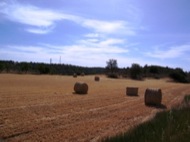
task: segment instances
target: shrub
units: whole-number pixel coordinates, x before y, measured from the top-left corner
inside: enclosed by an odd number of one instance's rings
[[[188,83],[187,75],[184,73],[182,69],[177,69],[173,71],[170,75],[170,76],[174,81],[182,83]]]
[[[142,78],[142,69],[140,65],[135,63],[133,64],[132,65],[130,72],[130,77],[133,79],[141,80]]]
[[[115,73],[109,73],[108,72],[107,77],[112,78],[118,78],[118,75]]]

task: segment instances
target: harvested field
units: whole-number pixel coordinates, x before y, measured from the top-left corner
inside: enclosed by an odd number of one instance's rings
[[[144,101],[144,93],[146,88],[162,88],[162,104],[166,106],[168,110],[174,105],[178,103],[183,99],[184,95],[190,93],[190,85],[186,84],[173,83],[163,79],[161,80],[148,79],[144,81],[136,81],[124,79],[109,79],[101,75],[101,80],[98,84],[94,80],[94,76],[88,76],[73,78],[73,76],[26,75],[0,74],[0,141],[44,141],[48,142],[57,141],[99,141],[104,137],[110,136],[127,130],[137,124],[147,120],[153,116],[157,112],[163,110],[163,108],[158,108],[145,106]],[[79,95],[75,94],[73,88],[76,81],[86,82],[89,87],[88,94],[84,95]],[[140,96],[134,97],[126,96],[126,86],[139,86],[138,95]]]

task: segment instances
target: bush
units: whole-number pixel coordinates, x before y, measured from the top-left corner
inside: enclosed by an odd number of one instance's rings
[[[4,69],[4,65],[0,63],[0,71],[1,73]]]
[[[118,74],[114,73],[109,73],[108,72],[107,77],[112,78],[118,78]]]
[[[182,83],[188,83],[187,75],[182,71],[184,70],[178,69],[175,70],[169,75],[174,81]]]
[[[132,64],[132,66],[130,72],[130,77],[133,79],[141,80],[142,78],[142,69],[140,65],[138,64],[134,64],[136,63]]]

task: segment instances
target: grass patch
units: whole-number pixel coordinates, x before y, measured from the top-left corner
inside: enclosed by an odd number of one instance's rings
[[[139,125],[125,133],[112,137],[107,138],[102,141],[105,142],[154,142],[183,142],[189,142],[190,138],[190,95],[186,95],[182,104],[179,106],[169,111],[165,111],[157,113],[154,119]]]
[[[190,103],[190,95],[186,95],[184,98],[184,103],[188,103],[186,104]]]

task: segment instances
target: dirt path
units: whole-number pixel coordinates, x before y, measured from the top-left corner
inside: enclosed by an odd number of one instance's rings
[[[0,140],[11,141],[72,141],[98,141],[105,137],[113,135],[127,130],[137,124],[147,120],[151,117],[155,115],[156,112],[164,110],[160,108],[148,107],[144,105],[144,92],[147,87],[154,88],[162,88],[163,96],[162,104],[166,106],[168,110],[174,105],[180,102],[183,98],[185,94],[190,94],[190,85],[167,82],[164,80],[155,80],[137,81],[122,79],[108,79],[102,76],[100,82],[95,82],[93,76],[88,76],[75,78],[67,76],[46,76],[24,75],[13,75],[1,74],[0,79]],[[79,95],[73,94],[73,86],[76,81],[85,81],[89,86],[89,93],[86,95]],[[135,86],[139,87],[139,97],[130,97],[125,95],[125,88],[128,86]]]

